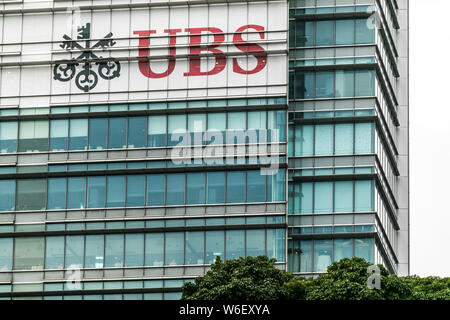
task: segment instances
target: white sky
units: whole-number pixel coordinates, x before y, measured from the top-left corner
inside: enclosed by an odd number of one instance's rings
[[[450,152],[450,73],[450,29],[448,13],[450,9],[450,0],[410,0],[410,119],[411,207],[411,274],[426,276],[432,275],[444,277],[450,276]]]

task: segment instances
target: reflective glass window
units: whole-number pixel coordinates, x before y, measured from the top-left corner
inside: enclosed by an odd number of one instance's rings
[[[138,266],[143,266],[144,262],[144,234],[125,234],[125,267]]]
[[[130,207],[137,206],[145,206],[145,187],[146,179],[144,175],[131,175],[127,177],[126,206]]]
[[[332,264],[332,241],[330,240],[315,240],[314,243],[314,272],[325,272],[328,266]]]
[[[164,205],[165,199],[165,174],[155,174],[147,176],[147,206],[160,206]]]
[[[85,266],[87,268],[104,268],[104,235],[86,235]]]
[[[79,268],[83,267],[84,259],[84,236],[80,235],[72,236],[66,236],[65,253],[65,268],[74,267],[79,267]]]
[[[0,122],[0,153],[13,153],[17,151],[18,124],[18,122]]]
[[[47,151],[49,148],[49,124],[48,120],[37,120],[35,121],[21,121],[19,128],[19,152],[24,152]]]
[[[227,230],[226,233],[226,254],[225,256],[226,260],[237,259],[235,258],[243,257],[245,256],[244,251],[245,246],[244,245],[245,231],[243,230]]]
[[[149,116],[148,121],[148,147],[161,147],[166,145],[167,123],[166,116],[162,115],[160,116]]]
[[[167,174],[167,194],[166,205],[183,205],[185,202],[185,174],[175,173],[177,174]]]
[[[88,125],[88,119],[70,119],[69,143],[69,150],[86,150],[87,148]]]
[[[109,234],[105,236],[105,268],[112,267],[123,267],[124,242],[124,234]]]
[[[128,117],[128,148],[142,148],[146,146],[147,124],[147,117]]]
[[[227,203],[245,203],[245,171],[231,171],[227,173],[227,193],[226,197]]]
[[[246,256],[252,256],[254,257],[261,256],[265,255],[265,231],[263,230],[247,230],[246,233]]]
[[[67,184],[67,208],[72,209],[85,208],[85,199],[86,177],[69,177]]]
[[[165,265],[182,265],[184,262],[184,232],[170,232],[165,234]]]
[[[206,242],[205,257],[205,263],[210,264],[215,262],[217,256],[221,257],[222,261],[224,260],[224,231],[206,231],[206,239],[205,244]]]
[[[164,261],[164,233],[149,233],[145,235],[145,266],[162,266]]]
[[[127,118],[123,117],[115,117],[109,119],[109,123],[108,146],[109,149],[122,148],[127,148]]]
[[[205,204],[205,173],[188,173],[186,176],[186,204]]]
[[[107,136],[107,132],[108,122],[106,118],[94,118],[89,120],[89,149],[94,150],[102,149],[106,149]]]
[[[334,212],[353,212],[353,181],[335,181],[335,195],[334,199],[335,203]]]
[[[47,209],[62,209],[66,208],[66,178],[48,178],[48,189],[47,193],[48,197],[47,204]]]
[[[15,189],[16,181],[11,179],[12,180],[0,180],[0,211],[13,211],[15,207]]]
[[[17,180],[17,195],[16,204],[17,210],[41,210],[45,209],[46,204],[45,203],[47,198],[46,191],[46,179],[26,179],[22,180]]]
[[[125,176],[107,176],[107,202],[106,207],[125,207]]]
[[[46,246],[45,251],[45,269],[64,269],[64,260],[65,236],[47,236],[45,242]]]
[[[328,213],[333,211],[333,182],[316,182],[314,185],[314,211],[317,213]]]
[[[67,150],[68,144],[69,128],[69,124],[68,120],[50,120],[50,151],[63,151]]]
[[[266,182],[266,176],[261,174],[260,170],[252,170],[247,172],[247,202],[264,202],[265,200],[266,185],[265,180]]]
[[[0,238],[0,271],[7,271],[12,269],[13,249],[13,239],[11,238]]]
[[[14,239],[14,270],[30,270],[43,269],[44,265],[44,260],[45,242],[44,237],[19,237]]]
[[[186,232],[186,251],[185,264],[191,265],[192,264],[204,264],[204,259],[203,255],[204,253],[204,232]]]
[[[225,172],[207,172],[207,203],[209,204],[224,203],[225,191]]]

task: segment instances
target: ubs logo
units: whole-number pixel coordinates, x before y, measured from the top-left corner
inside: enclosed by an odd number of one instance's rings
[[[88,23],[84,26],[78,27],[77,41],[73,40],[67,35],[62,36],[65,40],[60,47],[68,51],[75,50],[81,51],[81,53],[76,59],[60,61],[53,67],[53,75],[55,80],[63,82],[67,82],[71,80],[75,77],[75,84],[82,91],[87,92],[95,87],[98,83],[98,75],[105,80],[111,80],[120,76],[121,64],[115,59],[110,59],[102,61],[102,57],[95,54],[92,50],[97,48],[106,49],[112,47],[117,43],[110,38],[114,35],[110,33],[100,40],[91,46],[91,24]],[[77,60],[85,60],[85,62],[81,62],[82,66],[81,70],[76,74],[76,67],[80,64]],[[94,65],[98,67],[97,72],[93,70]],[[95,62],[94,59],[99,60]]]

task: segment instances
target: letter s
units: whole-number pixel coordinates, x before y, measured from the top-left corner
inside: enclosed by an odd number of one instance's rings
[[[257,59],[257,64],[255,68],[251,70],[245,70],[240,67],[238,63],[236,58],[233,58],[233,71],[239,74],[254,74],[260,72],[266,66],[267,62],[267,54],[265,50],[260,46],[254,43],[247,42],[242,39],[242,32],[247,29],[253,29],[259,32],[260,38],[263,39],[265,38],[264,27],[259,25],[254,25],[252,24],[243,26],[237,29],[233,37],[233,42],[237,48],[243,52],[250,53]]]

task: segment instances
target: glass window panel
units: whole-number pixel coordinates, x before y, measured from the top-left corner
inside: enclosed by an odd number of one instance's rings
[[[295,128],[295,156],[309,156],[313,155],[314,139],[314,125],[296,125]]]
[[[105,236],[105,268],[112,267],[123,267],[124,242],[124,234],[109,234]]]
[[[178,265],[182,265],[184,262],[184,232],[170,232],[165,234],[165,265],[171,265],[169,266]]]
[[[168,118],[168,145],[170,146],[174,146],[179,144],[183,145],[187,143],[188,142],[186,138],[186,115],[169,115]]]
[[[147,133],[146,129],[147,127],[147,117],[128,117],[128,148],[142,148],[146,146],[146,137]]]
[[[294,189],[294,213],[313,213],[313,183],[301,183],[299,184],[295,184]]]
[[[285,229],[270,229],[266,230],[266,234],[267,232],[266,241],[266,255],[270,258],[275,258],[278,262],[282,262],[286,261],[285,256],[285,244],[286,238],[285,233]]]
[[[353,240],[351,239],[335,239],[334,242],[334,262],[339,261],[345,258],[352,258],[353,256]]]
[[[354,128],[353,124],[335,124],[335,154],[340,155],[348,155],[353,154],[353,144],[354,138],[353,134]]]
[[[246,118],[246,112],[228,112],[227,129],[227,143],[234,144],[241,144],[245,143]]]
[[[335,181],[335,203],[334,212],[353,212],[353,181]]]
[[[355,239],[355,256],[358,257],[365,259],[368,262],[373,263],[374,261],[374,239],[370,238],[366,238],[368,239]]]
[[[264,202],[266,197],[265,198],[266,184],[266,176],[261,174],[261,170],[252,170],[247,172],[247,202]]]
[[[104,235],[86,235],[86,241],[85,264],[85,268],[104,268]]]
[[[311,72],[304,73],[302,72],[296,72],[295,75],[295,98],[298,99],[306,99],[313,98],[314,96],[315,78],[315,74]]]
[[[307,21],[297,20],[295,23],[295,36],[295,46],[298,47],[304,47],[313,46],[314,44],[314,22],[312,21]]]
[[[164,205],[165,195],[165,174],[155,174],[147,176],[147,206],[160,206]]]
[[[226,197],[227,203],[245,203],[245,171],[232,171],[227,173],[227,193]]]
[[[338,97],[353,97],[354,95],[354,71],[336,71],[335,96]]]
[[[69,124],[68,120],[50,120],[50,151],[62,151],[67,150],[68,143],[69,129]]]
[[[26,179],[24,180],[17,180],[17,197],[16,201],[17,205],[17,210],[41,210],[45,209],[46,204],[45,204],[47,196],[46,195],[46,179]]]
[[[355,39],[356,44],[370,44],[374,43],[375,28],[370,28],[371,23],[366,19],[356,19],[356,25],[355,23],[356,33],[356,41]]]
[[[336,45],[349,45],[354,43],[354,32],[355,26],[354,28],[355,23],[353,19],[348,19],[350,20],[336,20]]]
[[[67,187],[67,209],[76,209],[81,208],[81,209],[85,208],[85,199],[86,177],[69,177]]]
[[[245,231],[243,230],[227,230],[226,233],[226,254],[225,256],[226,260],[236,259],[237,258],[241,257],[245,257],[244,250],[244,243]]]
[[[249,140],[252,136],[249,132],[254,130],[254,137],[258,139],[255,141],[248,140],[249,143],[254,143],[263,142],[267,141],[266,128],[267,128],[266,117],[267,119],[266,112],[264,111],[254,111],[252,112],[248,112],[248,120],[247,127],[249,136]]]
[[[65,240],[64,236],[58,236],[54,237],[50,236],[51,237],[46,237],[45,260],[45,269],[64,269],[64,256]]]
[[[332,241],[330,240],[315,240],[314,243],[314,272],[325,272],[328,266],[332,264]]]
[[[88,176],[87,205],[88,208],[103,208],[105,205],[105,176]]]
[[[107,207],[125,207],[125,176],[107,176]]]
[[[374,71],[370,70],[357,70],[359,71],[355,71],[355,96],[360,97],[362,96],[367,97],[371,96],[370,97],[375,95],[375,76]]]
[[[226,127],[226,113],[209,113],[208,116],[208,136],[207,141],[211,141],[212,144],[223,144],[224,142],[224,138]]]
[[[267,201],[271,202],[284,201],[286,200],[285,191],[286,193],[286,173],[284,169],[279,169],[276,174],[270,175],[267,176]]]
[[[314,185],[314,209],[315,213],[328,213],[332,212],[333,208],[333,182],[316,182]]]
[[[75,236],[66,236],[65,253],[65,268],[74,267],[79,267],[79,268],[83,267],[84,253],[84,236],[80,235]]]
[[[224,260],[224,231],[206,231],[206,237],[205,264],[211,264],[215,262],[217,256],[221,257],[222,261]]]
[[[329,124],[331,125],[325,124],[327,125],[317,125],[315,128],[315,155],[332,155],[333,153],[333,125]]]
[[[329,98],[333,97],[334,85],[334,72],[317,72],[316,75],[316,98]]]
[[[0,271],[7,271],[12,269],[13,249],[13,239],[11,238],[0,238]]]
[[[144,234],[125,234],[125,267],[138,266],[143,266],[144,262]]]
[[[149,116],[148,121],[148,147],[159,147],[166,146],[167,123],[166,116],[162,115],[160,116]]]
[[[205,204],[205,173],[188,173],[186,179],[187,179],[186,184],[187,182],[186,191],[186,204]]]
[[[87,148],[88,123],[88,119],[70,119],[69,146],[69,150],[86,150]]]
[[[21,121],[19,128],[19,152],[47,151],[49,148],[49,124],[48,120],[38,120],[34,121]]]
[[[141,206],[145,206],[145,187],[146,179],[144,175],[131,175],[127,176],[126,205],[128,207]]]
[[[225,172],[207,172],[207,203],[210,204],[220,203],[224,203],[225,191]]]
[[[286,142],[286,111],[268,111],[268,134],[267,141],[272,142]],[[261,134],[259,137],[261,138]]]
[[[246,256],[252,256],[254,257],[261,256],[265,255],[265,230],[247,230],[246,233]]]
[[[0,153],[13,153],[17,151],[18,124],[18,122],[0,122]]]
[[[118,118],[114,117],[109,119],[109,123],[108,146],[109,149],[120,148],[127,148],[127,118],[123,117]]]
[[[308,240],[303,240],[305,241],[301,241],[300,252],[301,252],[300,257],[300,272],[312,272],[313,268],[312,261],[313,263],[313,250],[312,241]]]
[[[14,247],[14,270],[30,270],[43,269],[44,265],[44,261],[45,241],[44,237],[21,237],[15,238]]]
[[[47,209],[64,209],[66,206],[66,178],[48,178],[48,192]]]
[[[187,128],[191,136],[191,143],[195,145],[202,145],[203,143],[203,134],[206,130],[206,114],[189,114],[188,117],[188,128]]]
[[[203,255],[204,253],[204,232],[186,232],[186,251],[185,264],[189,265],[196,264],[204,264],[204,259]]]
[[[145,235],[145,266],[162,266],[164,259],[164,233],[150,233]]]
[[[177,173],[178,174],[167,174],[167,194],[166,205],[183,205],[185,202],[185,174],[181,174]]]
[[[369,212],[374,211],[374,192],[373,181],[359,180],[361,181],[355,181],[355,212]]]
[[[368,154],[374,152],[374,132],[373,123],[355,123],[355,154]]]
[[[94,150],[102,149],[106,149],[107,134],[107,130],[108,122],[106,118],[94,118],[89,120],[89,149]]]
[[[15,180],[0,180],[0,211],[13,211],[15,207],[15,187],[16,183]]]
[[[334,27],[335,21],[328,21],[324,20],[326,21],[317,21],[316,24],[316,46],[330,46],[334,44]]]

